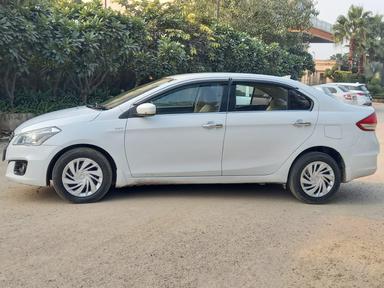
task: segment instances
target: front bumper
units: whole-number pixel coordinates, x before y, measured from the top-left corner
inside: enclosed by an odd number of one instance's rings
[[[58,146],[50,146],[46,145],[36,146],[23,146],[9,144],[7,148],[5,155],[5,160],[8,161],[8,164],[6,172],[6,176],[9,180],[24,184],[38,186],[47,186],[47,171],[50,163],[55,154],[58,149]],[[20,161],[27,161],[28,165],[24,175],[17,175],[15,172],[15,162]]]

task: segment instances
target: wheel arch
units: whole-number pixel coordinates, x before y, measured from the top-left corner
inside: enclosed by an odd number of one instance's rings
[[[345,163],[343,158],[339,152],[335,149],[327,146],[315,146],[306,149],[296,156],[290,167],[290,172],[293,166],[298,159],[305,154],[309,153],[310,152],[321,152],[326,154],[333,158],[336,162],[340,170],[342,182],[345,182],[346,173],[345,168]]]
[[[47,170],[46,181],[47,185],[49,185],[51,180],[52,180],[52,175],[53,169],[58,159],[65,153],[73,149],[80,148],[88,148],[93,149],[99,152],[105,156],[110,164],[112,169],[112,185],[115,185],[116,181],[117,173],[117,167],[115,162],[111,155],[105,150],[95,145],[87,144],[76,144],[64,148],[57,153],[56,154],[51,160]]]

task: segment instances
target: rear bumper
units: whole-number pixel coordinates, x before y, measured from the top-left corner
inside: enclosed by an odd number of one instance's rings
[[[374,132],[364,132],[352,147],[351,146],[350,157],[345,158],[349,160],[346,162],[345,181],[347,182],[352,180],[358,178],[371,175],[375,173],[377,169],[377,160],[379,152],[379,145],[378,141]]]
[[[366,96],[357,96],[357,103],[358,105],[362,105],[371,106],[372,104],[372,102],[370,98]]]

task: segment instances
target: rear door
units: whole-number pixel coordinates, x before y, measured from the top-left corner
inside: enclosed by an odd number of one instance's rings
[[[233,83],[231,87],[231,92],[223,154],[223,175],[244,175],[248,176],[267,175],[276,172],[292,153],[310,137],[316,124],[318,113],[312,100],[294,88],[273,83],[243,82],[238,81]]]

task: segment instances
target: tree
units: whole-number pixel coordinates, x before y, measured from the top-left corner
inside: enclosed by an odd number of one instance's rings
[[[349,59],[348,53],[343,54],[339,53],[338,53],[331,56],[330,55],[330,60],[334,60],[336,61],[336,65],[338,70],[347,71],[349,68],[349,62],[348,57]]]
[[[376,15],[370,18],[368,24],[367,50],[366,49],[370,63],[370,67],[373,73],[380,69],[381,86],[384,86],[384,24],[382,15]]]
[[[39,36],[35,29],[34,25],[28,19],[31,15],[30,7],[21,5],[20,1],[9,1],[9,3],[4,3],[0,7],[0,65],[1,83],[12,108],[14,106],[16,82],[21,76],[29,73],[29,65],[36,51],[34,48],[36,43],[38,42]]]
[[[311,17],[316,16],[317,14],[312,0],[293,0],[289,1],[283,0],[224,0],[220,1],[214,0],[176,0],[179,4],[184,6],[188,13],[195,13],[201,18],[208,18],[220,13],[217,20],[221,23],[228,24],[238,30],[259,38],[267,43],[277,42],[284,47],[289,47],[298,42],[303,43],[306,36],[304,32],[312,26]]]
[[[172,71],[179,73],[209,71],[225,71],[259,73],[264,73],[278,75],[292,75],[298,79],[305,69],[313,69],[313,59],[305,50],[304,44],[298,40],[298,44],[285,46],[277,42],[268,43],[259,37],[255,37],[244,31],[246,29],[236,29],[224,21],[218,21],[214,17],[207,15],[203,12],[205,3],[197,1],[181,1],[171,2],[149,1],[134,1],[120,0],[119,3],[126,7],[126,13],[144,19],[150,38],[147,49],[146,59],[150,61],[151,65],[143,65],[149,67],[153,67],[151,74],[156,76],[168,74]],[[166,47],[173,47],[173,52],[166,57],[158,57],[167,55],[158,50]],[[220,13],[227,13],[223,7]],[[167,60],[171,55],[174,60]],[[167,45],[163,44],[165,38]],[[296,34],[290,32],[291,36]]]
[[[363,74],[364,70],[365,60],[365,50],[367,38],[367,24],[372,13],[368,11],[364,11],[363,7],[357,6],[352,5],[348,11],[347,16],[342,15],[338,17],[336,23],[333,27],[335,39],[337,43],[342,43],[345,41],[349,41],[349,69],[352,70],[354,63],[354,58],[357,54],[359,60],[358,61],[358,74]]]
[[[105,80],[108,75],[116,75],[121,67],[128,64],[133,60],[134,52],[138,50],[143,37],[145,38],[145,30],[141,20],[134,18],[130,18],[110,9],[103,9],[99,1],[95,0],[88,3],[79,4],[68,1],[65,5],[65,9],[60,9],[61,16],[66,23],[62,26],[69,31],[64,33],[69,37],[67,45],[58,49],[64,48],[70,61],[68,70],[71,72],[67,75],[72,83],[79,92],[82,100],[85,104],[89,97]]]

